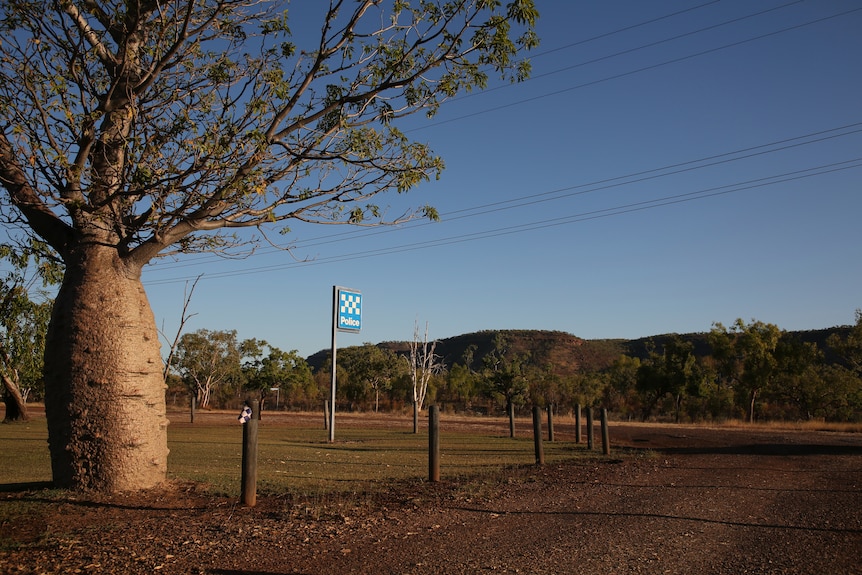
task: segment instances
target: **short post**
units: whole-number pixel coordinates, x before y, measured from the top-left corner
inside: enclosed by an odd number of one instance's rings
[[[544,456],[542,440],[542,433],[541,424],[542,418],[540,406],[533,406],[533,430],[534,434],[535,456],[537,465],[544,465]]]
[[[514,403],[510,401],[507,406],[507,414],[509,421],[509,432],[510,438],[514,438],[515,436],[514,407]]]
[[[429,407],[429,482],[440,482],[440,452],[439,429],[439,408],[436,404]]]
[[[554,433],[553,410],[553,404],[549,404],[547,407],[548,432],[548,438],[549,442],[554,442]]]
[[[591,450],[594,448],[594,441],[593,418],[592,410],[591,406],[586,408],[587,441],[588,449]]]
[[[608,430],[608,417],[606,408],[602,408],[601,413],[601,429],[602,435],[603,455],[610,455],[609,431]]]
[[[327,430],[329,429],[330,417],[330,413],[329,400],[324,400],[324,429]]]
[[[577,444],[581,443],[582,439],[582,433],[581,426],[582,428],[581,415],[581,405],[577,404],[575,408],[575,443]]]
[[[194,423],[195,418],[196,406],[196,394],[191,392],[190,397],[190,423]]]
[[[250,507],[255,507],[256,502],[257,458],[259,407],[258,401],[254,400],[249,402],[252,411],[250,419],[243,424],[242,474],[241,483],[241,503]]]

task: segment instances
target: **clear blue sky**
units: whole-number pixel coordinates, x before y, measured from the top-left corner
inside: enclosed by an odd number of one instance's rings
[[[428,325],[431,339],[490,329],[541,329],[565,331],[586,339],[640,337],[664,333],[704,332],[715,322],[758,319],[791,331],[851,324],[862,301],[862,5],[853,0],[783,1],[539,1],[541,47],[532,54],[533,80],[449,102],[432,121],[416,116],[403,126],[411,137],[430,143],[448,164],[442,178],[402,196],[380,198],[393,211],[429,203],[440,210],[442,222],[358,231],[341,227],[295,227],[292,239],[297,257],[265,247],[249,259],[233,261],[205,255],[148,266],[144,279],[159,326],[172,335],[177,328],[187,282],[204,273],[192,300],[187,331],[236,329],[241,339],[255,337],[306,356],[330,346],[332,285],[355,288],[364,294],[362,333],[338,335],[338,347],[411,338],[415,321]]]

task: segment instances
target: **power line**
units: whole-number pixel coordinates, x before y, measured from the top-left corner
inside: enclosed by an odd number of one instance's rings
[[[441,213],[441,221],[447,222],[525,206],[609,189],[759,156],[826,141],[862,132],[862,122],[858,122],[735,150],[612,177],[498,201]],[[417,221],[397,227],[376,228],[372,232],[367,229],[357,229],[300,240],[290,245],[258,250],[258,254],[290,249],[307,248],[391,233],[438,224],[437,222]],[[162,270],[176,266],[202,265],[212,261],[224,260],[220,256],[206,255],[190,263],[186,257],[183,262],[159,264],[158,268]]]
[[[737,160],[758,155],[776,152],[785,149],[852,134],[860,130],[855,130],[840,134],[836,134],[807,142],[802,142],[771,150],[767,150],[735,158],[725,159],[699,166],[694,164],[779,144],[860,125],[851,124],[844,127],[736,151],[646,171],[544,192],[441,214],[444,220],[448,221],[490,213],[597,191],[641,181]],[[429,125],[428,127],[466,118],[509,107],[601,82],[681,61],[778,34],[862,10],[858,8],[838,14],[828,16],[730,44],[614,76],[532,98]],[[305,248],[344,241],[355,238],[402,231],[406,227],[411,228],[432,224],[428,222],[414,222],[404,226],[377,229],[371,233],[366,230],[352,230],[298,241],[288,248]],[[653,19],[646,22],[623,28],[569,45],[575,45],[610,35],[714,3],[710,2],[696,7]],[[164,270],[175,265],[199,265],[212,260],[212,256],[205,256],[196,262],[185,260],[175,264],[163,263],[151,271]],[[783,5],[702,29],[702,31],[793,5],[799,2],[792,2]],[[262,249],[257,253],[264,253],[285,248],[275,247],[271,249]],[[676,172],[658,173],[676,167],[680,168]],[[694,34],[698,31],[681,35],[673,38]],[[670,39],[664,39],[648,45],[664,42]]]
[[[862,132],[862,127],[841,134],[834,134],[803,142],[799,142],[763,151],[761,146],[720,154],[697,160],[680,163],[588,183],[571,186],[528,196],[501,201],[480,207],[484,210],[477,213],[459,217],[467,217],[520,207],[570,197],[576,195],[581,195],[683,173],[790,149]],[[800,139],[792,138],[767,145],[772,146]],[[472,211],[478,208],[466,208],[452,213]],[[840,129],[854,126],[850,125]]]
[[[638,52],[653,47],[687,37],[713,30],[795,5],[803,2],[805,0],[794,0],[794,1],[747,15],[734,18],[695,30],[643,44],[639,46],[627,49],[540,74],[530,76],[524,82],[531,81],[592,64],[612,59],[620,56]],[[541,56],[564,49],[577,46],[664,19],[676,15],[706,6],[714,2],[706,4],[669,15],[607,33],[538,54],[533,57]],[[457,101],[472,97],[480,96],[487,93],[517,85],[511,83],[498,86],[474,93],[466,94],[450,101]]]
[[[609,37],[641,27],[674,17],[682,14],[698,10],[711,5],[717,4],[722,0],[712,0],[703,4],[687,8],[648,20],[607,32],[555,48],[539,52],[532,54],[531,58],[535,58],[543,56],[570,48],[586,44],[591,42]],[[797,0],[798,3],[803,0]],[[500,86],[501,88],[507,86]]]
[[[785,28],[728,44],[672,59],[598,79],[520,100],[473,112],[456,117],[434,122],[406,130],[404,132],[414,132],[454,122],[458,122],[485,114],[502,110],[566,93],[634,75],[643,72],[653,70],[752,42],[840,17],[846,16],[862,10],[860,7]]]
[[[332,256],[308,262],[297,262],[256,267],[205,275],[201,279],[215,279],[267,272],[302,266],[329,264],[433,248],[514,234],[620,215],[730,194],[823,175],[839,171],[862,168],[862,156],[853,159],[715,187],[656,198],[517,225],[457,235],[428,241]],[[149,285],[161,285],[188,281],[191,276],[145,282]]]

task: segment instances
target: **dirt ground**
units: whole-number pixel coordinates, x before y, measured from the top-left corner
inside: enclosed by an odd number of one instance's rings
[[[208,496],[193,484],[175,484],[161,493],[95,499],[72,495],[59,498],[36,489],[8,489],[0,494],[0,504],[50,501],[48,513],[39,513],[23,524],[0,524],[0,538],[18,542],[17,548],[0,550],[0,573],[148,573],[230,575],[460,574],[491,573],[558,574],[847,574],[862,573],[862,434],[738,429],[611,423],[612,454],[564,464],[505,469],[499,475],[464,483],[419,481],[399,483],[386,492],[360,501],[319,508],[277,497],[259,498],[255,508],[242,507],[237,499]],[[462,424],[482,427],[484,419]]]

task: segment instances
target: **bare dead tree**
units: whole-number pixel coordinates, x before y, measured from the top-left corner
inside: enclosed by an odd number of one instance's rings
[[[203,274],[195,278],[190,287],[187,281],[184,293],[184,300],[182,312],[180,318],[180,323],[173,339],[170,344],[169,352],[164,364],[163,378],[167,378],[169,369],[174,356],[182,333],[186,323],[197,313],[189,314],[188,311],[192,296],[197,285]],[[167,338],[163,330],[159,330],[160,335],[167,340]]]
[[[410,370],[413,388],[414,433],[418,433],[418,414],[422,410],[427,393],[429,382],[433,376],[443,372],[445,366],[441,356],[435,354],[437,342],[428,342],[428,322],[426,322],[424,332],[421,336],[418,320],[414,323],[414,332],[410,347]]]

